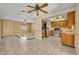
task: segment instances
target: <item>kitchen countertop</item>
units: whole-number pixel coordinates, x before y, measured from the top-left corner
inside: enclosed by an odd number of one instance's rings
[[[62,33],[71,34],[69,35],[74,35],[75,34],[75,30],[73,29],[65,28],[61,28]],[[50,29],[53,30],[55,29]]]
[[[62,30],[62,34],[63,33],[74,35],[75,34],[75,30],[73,29],[60,29]]]

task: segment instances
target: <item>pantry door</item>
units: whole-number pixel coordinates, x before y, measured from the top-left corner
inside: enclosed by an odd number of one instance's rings
[[[3,35],[9,35],[13,34],[13,22],[4,21],[3,24]]]

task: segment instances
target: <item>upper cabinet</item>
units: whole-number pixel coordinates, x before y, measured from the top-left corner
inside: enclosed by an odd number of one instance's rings
[[[66,27],[67,23],[67,20],[63,21],[59,21],[57,22],[51,22],[51,27],[53,27],[57,25],[61,27]]]
[[[71,28],[73,24],[74,26],[75,24],[75,11],[71,11],[73,12],[68,12],[67,15],[68,22],[67,23],[69,28]]]

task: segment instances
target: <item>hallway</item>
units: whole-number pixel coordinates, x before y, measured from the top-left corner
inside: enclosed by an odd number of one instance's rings
[[[51,37],[40,40],[38,39],[30,39],[29,40],[27,39],[28,40],[24,39],[20,38],[22,39],[15,37],[17,36],[11,36],[7,37],[4,37],[2,40],[2,44],[0,44],[0,54],[3,55],[1,54],[8,55],[16,55],[14,54],[19,55],[75,55],[76,54],[75,49],[75,48],[68,47],[64,46],[61,45],[61,42],[59,37],[55,37],[51,36]]]

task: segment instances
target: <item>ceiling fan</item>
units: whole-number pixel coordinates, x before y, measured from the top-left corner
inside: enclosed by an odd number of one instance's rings
[[[36,11],[38,17],[39,15],[39,11],[41,11],[47,14],[48,13],[45,9],[44,11],[43,8],[48,6],[48,5],[49,4],[45,3],[40,6],[39,4],[34,5],[36,6],[27,5],[27,7],[34,8],[26,13],[32,13],[30,12]],[[23,10],[22,10],[21,12],[27,12]]]

